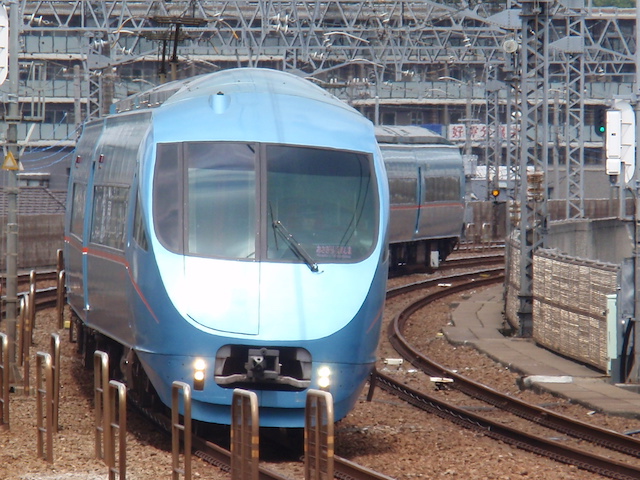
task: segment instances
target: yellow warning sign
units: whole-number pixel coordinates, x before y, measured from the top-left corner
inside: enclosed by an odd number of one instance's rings
[[[19,170],[19,166],[12,152],[10,150],[5,157],[2,167],[3,170]]]

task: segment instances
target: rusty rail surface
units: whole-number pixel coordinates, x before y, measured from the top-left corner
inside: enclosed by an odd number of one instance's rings
[[[487,254],[480,256],[461,256],[449,257],[446,261],[442,263],[438,269],[440,271],[444,271],[459,268],[467,268],[467,269],[485,266],[500,264],[504,265],[505,258],[504,256],[504,252]]]
[[[192,435],[192,446],[194,455],[226,472],[231,472],[231,451],[198,435]],[[364,466],[338,456],[334,456],[334,477],[343,480],[394,480],[393,478]],[[158,426],[162,431],[171,432],[171,419],[160,413],[136,405],[143,415]],[[259,465],[259,480],[292,480],[291,478]]]
[[[413,348],[403,334],[404,326],[412,314],[434,301],[468,289],[503,281],[504,277],[498,274],[489,277],[485,275],[474,280],[467,273],[461,282],[455,275],[447,278],[452,282],[449,287],[424,296],[412,303],[396,316],[389,326],[388,334],[390,342],[399,353],[416,367],[430,375],[450,378],[454,381],[449,385],[466,394],[535,423],[612,450],[640,458],[640,441],[633,438],[574,419],[506,395],[454,372],[431,360]],[[372,383],[392,392],[409,402],[467,427],[479,430],[492,437],[497,438],[527,450],[613,478],[624,479],[640,478],[640,468],[563,445],[547,439],[505,426],[486,418],[459,408],[430,395],[413,390],[378,372],[372,374]],[[443,283],[443,278],[397,288],[392,292],[394,296]]]

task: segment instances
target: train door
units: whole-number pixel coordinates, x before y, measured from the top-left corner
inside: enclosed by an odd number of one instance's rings
[[[82,260],[83,296],[84,302],[85,319],[87,318],[90,310],[89,293],[89,282],[85,279],[89,279],[88,272],[88,257],[87,253],[89,248],[92,220],[94,189],[94,180],[97,160],[92,159],[90,172],[87,185],[85,208],[85,212],[83,232],[83,240],[82,249],[83,253]]]
[[[96,122],[85,127],[81,138],[77,146],[75,160],[71,168],[67,216],[65,223],[65,256],[66,286],[68,302],[75,311],[84,318],[86,307],[85,267],[88,237],[88,228],[87,217],[90,213],[89,205],[91,201],[93,162],[95,148],[102,131],[102,123]]]
[[[426,187],[423,174],[424,167],[417,164],[416,201],[417,206],[416,211],[415,226],[414,231],[417,236],[420,232],[420,228],[424,195],[423,197],[424,188]]]
[[[69,187],[69,194],[66,224],[65,247],[64,255],[67,301],[74,310],[80,314],[84,309],[83,245],[84,233],[84,218],[86,210],[86,197],[87,187],[86,180],[77,180],[73,176],[74,180]],[[76,165],[81,161],[81,157],[77,156]]]

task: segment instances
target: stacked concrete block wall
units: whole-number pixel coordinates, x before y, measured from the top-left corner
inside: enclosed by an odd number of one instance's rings
[[[617,291],[618,265],[600,263],[558,254],[554,251],[542,249],[533,254],[533,338],[539,344],[561,354],[605,371],[608,365],[607,348],[607,295]]]
[[[507,259],[505,277],[505,316],[508,323],[513,329],[518,330],[519,322],[518,312],[519,308],[520,274],[520,251],[519,242],[512,238],[505,241],[505,258]]]

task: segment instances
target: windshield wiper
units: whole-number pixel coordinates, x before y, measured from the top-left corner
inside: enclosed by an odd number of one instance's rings
[[[280,220],[275,220],[273,223],[273,227],[283,238],[291,249],[299,258],[303,260],[312,272],[318,272],[319,268],[318,265],[303,247],[297,241],[293,235],[283,225]]]

